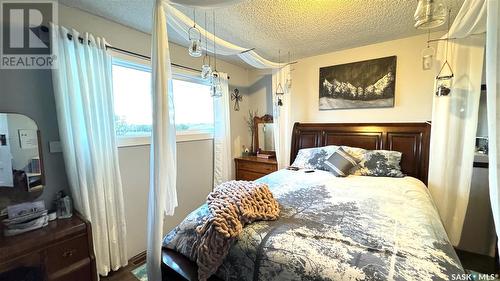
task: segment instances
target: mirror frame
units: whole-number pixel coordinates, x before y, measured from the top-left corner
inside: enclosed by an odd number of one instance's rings
[[[258,125],[261,124],[273,123],[273,116],[268,114],[265,115],[261,117],[255,116],[253,121],[254,125],[254,141],[255,149],[254,153],[256,153],[259,148],[259,146]],[[261,153],[266,154],[270,154],[274,155],[276,151],[267,151],[261,150]]]

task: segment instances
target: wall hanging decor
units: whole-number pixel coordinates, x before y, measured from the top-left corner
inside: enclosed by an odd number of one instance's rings
[[[324,110],[365,108],[370,108],[393,107],[395,98],[396,67],[397,61],[396,56],[382,58],[320,68],[319,78],[319,109]]]
[[[231,100],[235,101],[234,102],[234,109],[235,111],[239,111],[240,110],[240,106],[239,104],[242,100],[242,96],[239,91],[238,89],[234,89],[231,95]]]

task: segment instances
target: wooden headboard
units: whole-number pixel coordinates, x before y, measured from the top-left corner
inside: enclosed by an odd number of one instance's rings
[[[402,152],[401,168],[405,174],[419,179],[427,184],[429,156],[430,135],[431,123],[318,123],[295,123],[292,134],[291,153],[291,162],[292,164],[300,148],[304,148],[319,147],[329,145],[342,145],[362,148],[372,150],[378,149],[391,150]]]

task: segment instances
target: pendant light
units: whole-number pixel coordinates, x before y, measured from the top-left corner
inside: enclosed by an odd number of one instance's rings
[[[193,21],[194,25],[188,30],[188,34],[190,43],[189,50],[189,55],[193,57],[199,57],[202,55],[202,51],[201,44],[202,44],[201,39],[201,34],[199,30],[196,26],[196,11],[194,8],[193,13]]]
[[[446,40],[445,51],[445,61],[441,67],[439,72],[436,78],[436,90],[435,92],[436,96],[448,96],[451,92],[454,75],[452,68],[447,59],[448,53],[448,47],[449,39],[447,36]],[[449,35],[450,26],[448,22],[448,31],[447,35]],[[451,10],[448,12],[451,13]]]
[[[445,23],[447,14],[446,8],[442,0],[418,0],[417,8],[414,15],[415,23],[415,28],[420,29],[431,29],[440,26]]]
[[[211,93],[212,97],[219,97],[223,96],[220,76],[217,70],[217,58],[216,45],[215,38],[216,40],[215,19],[215,11],[213,11],[213,29],[214,57],[214,69],[212,73],[212,84]]]
[[[210,57],[208,54],[208,40],[207,31],[208,27],[207,22],[207,12],[205,12],[205,55],[203,58],[203,64],[201,70],[201,78],[205,80],[209,80],[212,76],[212,69],[210,63]]]

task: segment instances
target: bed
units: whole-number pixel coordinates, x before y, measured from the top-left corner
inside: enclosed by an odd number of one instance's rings
[[[402,178],[352,176],[345,178],[334,177],[331,173],[318,170],[310,174],[303,171],[281,170],[257,180],[267,184],[282,207],[279,220],[257,222],[246,226],[215,275],[210,280],[447,280],[453,275],[463,274],[463,270],[453,248],[449,242],[436,210],[425,185],[427,180],[430,128],[429,123],[357,124],[306,124],[296,123],[293,130],[291,154],[292,163],[300,149],[330,145],[344,145],[372,149],[398,150],[404,154],[401,163],[403,172],[409,176]],[[188,216],[184,222],[165,237],[164,242],[162,270],[165,280],[197,280],[197,265],[185,257],[191,250],[190,246],[196,237],[193,228],[207,212],[205,204]]]

